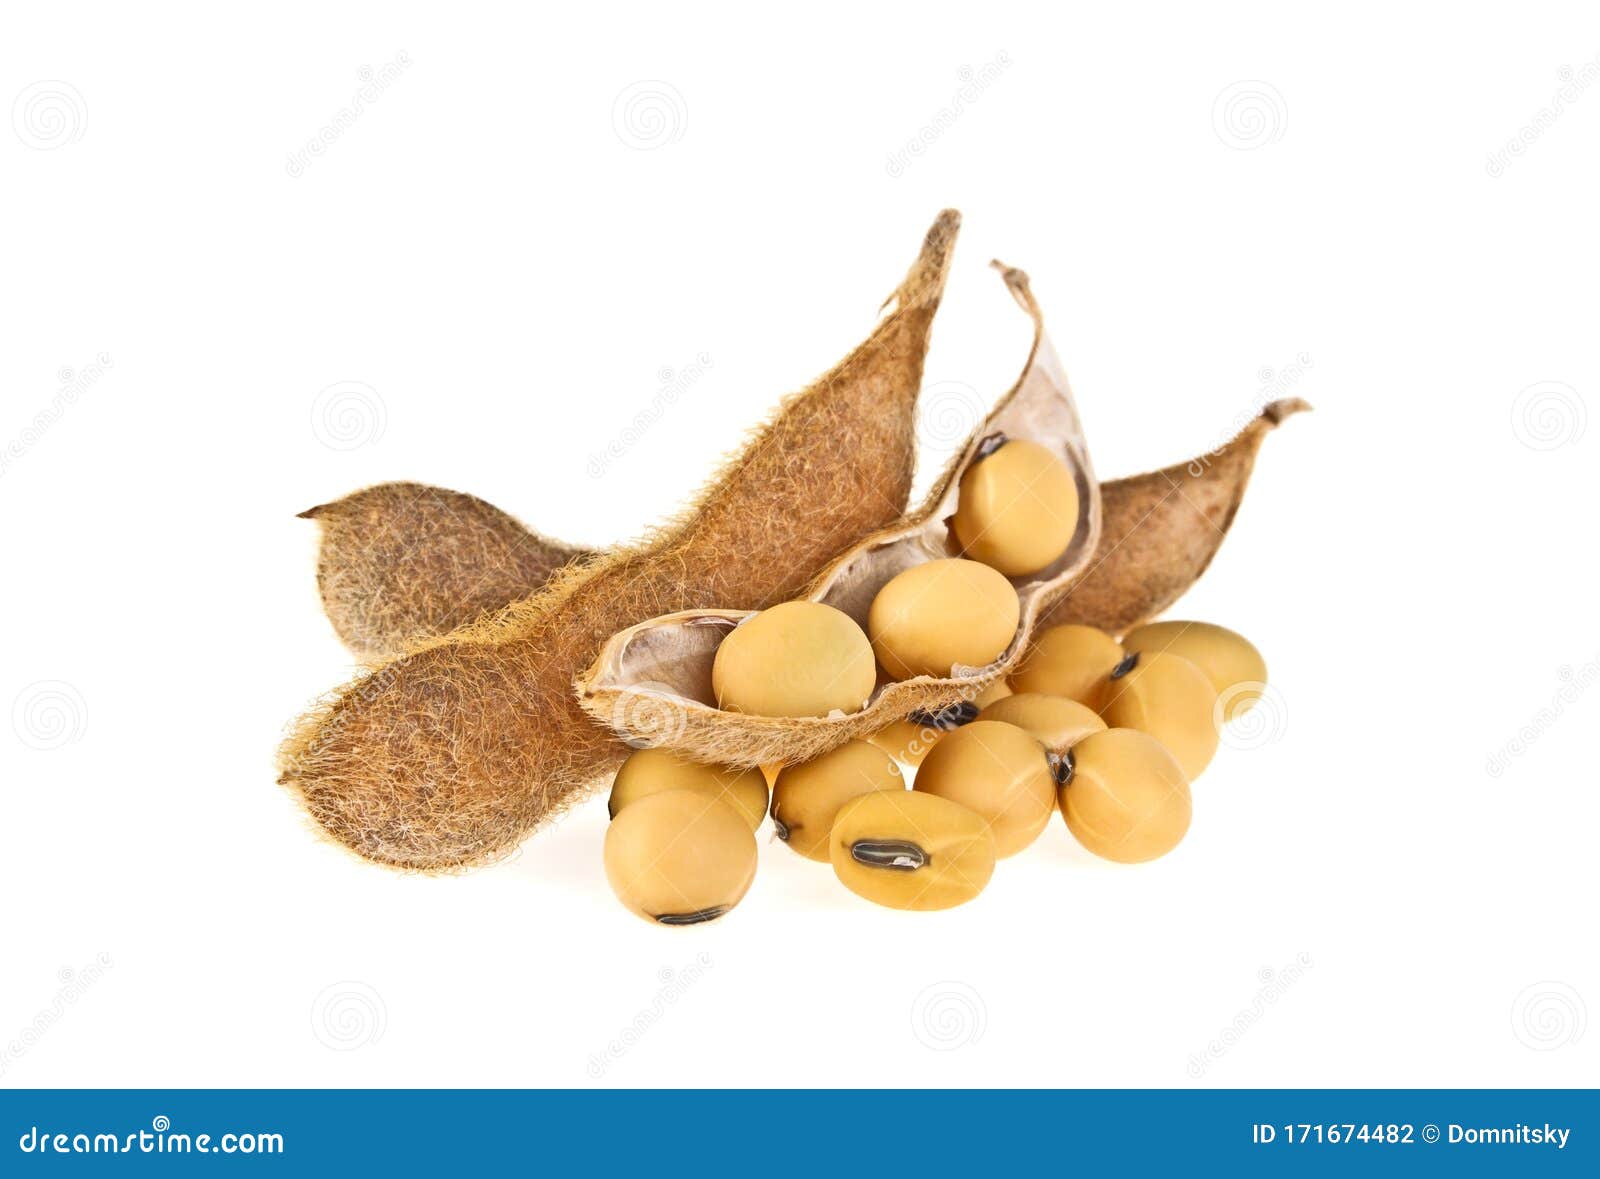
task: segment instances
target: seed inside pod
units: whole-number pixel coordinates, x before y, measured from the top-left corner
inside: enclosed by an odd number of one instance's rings
[[[1051,566],[1013,584],[992,569],[957,560],[1006,585],[1017,600],[1018,622],[1011,636],[982,652],[940,652],[943,673],[896,679],[890,656],[867,707],[853,714],[815,718],[765,717],[720,710],[705,688],[716,644],[709,637],[738,623],[746,614],[713,606],[660,616],[614,634],[575,683],[584,709],[636,740],[660,741],[642,726],[630,723],[636,708],[648,716],[667,709],[673,722],[672,744],[704,760],[744,763],[809,760],[847,740],[868,738],[915,711],[936,709],[971,696],[977,682],[1007,673],[1028,638],[1038,613],[1080,573],[1098,527],[1098,496],[1077,415],[1060,363],[1043,332],[1041,314],[1021,271],[1004,269],[1007,286],[1035,323],[1034,346],[1022,373],[918,511],[841,553],[814,580],[805,597],[839,608],[871,629],[873,604],[897,577],[943,559],[952,544],[948,519],[955,510],[960,478],[993,436],[1031,439],[1058,451],[1074,475],[1081,510],[1077,530],[1065,554]],[[947,617],[944,625],[967,641],[973,636]],[[962,656],[980,659],[979,665],[953,663]]]
[[[488,862],[511,851],[532,829],[604,778],[629,752],[613,733],[619,726],[660,745],[682,715],[659,690],[620,702],[599,722],[584,713],[572,689],[575,675],[594,661],[607,637],[660,613],[718,602],[749,611],[796,597],[832,558],[902,516],[911,485],[916,401],[931,322],[941,297],[959,217],[946,211],[929,231],[921,255],[868,340],[781,409],[678,522],[643,541],[562,571],[540,594],[395,661],[346,686],[301,720],[280,752],[281,779],[329,834],[367,858],[401,867],[440,870]],[[713,749],[699,756],[710,763],[729,761]]]
[[[874,597],[866,626],[876,658],[890,676],[900,681],[918,676],[950,677],[956,667],[985,667],[997,660],[1014,639],[1021,609],[1015,588],[1000,572],[978,562],[962,559],[940,559],[913,566],[894,576]]]
[[[1058,797],[1059,809],[1071,833],[1086,849],[1104,858],[1125,863],[1143,862],[1164,855],[1179,843],[1191,823],[1192,805],[1190,788],[1175,757],[1158,741],[1147,734],[1124,728],[1114,728],[1085,737],[1068,756]]]
[[[905,784],[898,766],[886,751],[868,742],[851,741],[812,761],[786,767],[779,773],[773,792],[771,812],[779,836],[793,850],[815,861],[829,860],[828,836],[838,811],[846,802],[869,792],[883,790],[904,791]]]
[[[745,896],[756,871],[757,849],[748,821],[727,803],[694,790],[670,790],[637,799],[621,811],[607,829],[604,851],[605,872],[612,889],[625,906],[643,918],[664,925],[698,924],[724,915]]]
[[[1188,782],[1196,779],[1209,763],[1220,741],[1213,713],[1218,694],[1204,674],[1191,662],[1171,653],[1130,654],[1102,685],[1098,712],[1109,727],[1135,729],[1155,737],[1175,756]]]
[[[1056,804],[1055,785],[1043,745],[1031,735],[1014,725],[979,719],[941,739],[920,766],[913,789],[955,802],[984,818],[994,836],[996,857],[1005,858],[1024,850],[1045,829]]]
[[[461,624],[458,586],[470,586],[483,603],[466,614],[502,607],[541,590],[553,570],[570,561],[597,555],[538,536],[490,505],[482,524],[495,535],[463,546],[457,542],[450,498],[460,493],[422,485],[386,484],[372,491],[412,487],[400,510],[384,513],[381,531],[393,539],[394,558],[387,547],[363,556],[360,532],[351,537],[351,550],[328,556],[331,565],[353,565],[350,575],[337,578],[338,592],[325,592],[325,605],[341,637],[359,656],[397,655],[423,638],[437,637]],[[1048,612],[1052,622],[1082,622],[1117,634],[1166,609],[1203,571],[1240,503],[1260,440],[1285,418],[1311,407],[1296,399],[1274,402],[1229,445],[1164,470],[1103,483],[1097,493],[1105,505],[1106,527],[1080,590],[1066,595]],[[509,562],[489,555],[497,550],[531,552],[530,569],[521,580],[505,577]],[[402,611],[398,625],[382,621],[392,601],[425,604]],[[996,433],[979,450],[997,450],[1006,437]],[[313,510],[319,520],[332,504]],[[483,588],[499,584],[498,596]],[[334,543],[327,529],[324,546]]]
[[[613,820],[623,808],[640,798],[672,789],[687,789],[720,799],[742,814],[753,830],[759,828],[767,809],[768,789],[765,777],[759,770],[707,765],[690,761],[664,749],[640,749],[631,754],[617,771],[608,804]]]
[[[1039,634],[1011,677],[1011,686],[1016,693],[1035,693],[1063,697],[1092,707],[1106,677],[1124,658],[1125,652],[1108,634],[1091,627],[1070,624],[1053,626]]]
[[[831,606],[811,601],[790,601],[757,613],[731,631],[718,647],[712,671],[712,684],[719,708],[771,717],[825,716],[834,711],[853,713],[864,706],[877,680],[873,651],[863,630],[847,615]]]
[[[946,799],[913,791],[880,791],[863,795],[841,807],[829,838],[832,865],[841,882],[863,898],[894,908],[925,911],[949,908],[969,901],[983,890],[993,873],[996,847],[987,823],[980,816]]]
[[[1259,651],[1243,636],[1223,627],[1206,623],[1174,620],[1148,624],[1129,633],[1123,640],[1124,649],[1134,652],[1162,651],[1181,656],[1194,663],[1209,679],[1219,695],[1219,705],[1225,712],[1224,721],[1231,721],[1255,705],[1267,681],[1267,668]]]
[[[967,470],[961,481],[959,504],[951,526],[965,556],[991,566],[1007,576],[1016,577],[1034,573],[1056,561],[1066,549],[1076,529],[1079,515],[1079,502],[1073,475],[1059,455],[1033,441],[1008,440]]]

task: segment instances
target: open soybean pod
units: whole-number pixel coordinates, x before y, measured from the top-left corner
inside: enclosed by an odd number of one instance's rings
[[[899,519],[910,494],[915,456],[914,425],[925,352],[960,223],[957,212],[941,212],[869,336],[828,372],[785,400],[683,513],[636,543],[566,566],[533,596],[415,648],[324,697],[294,725],[279,752],[280,779],[331,837],[368,859],[400,868],[439,871],[479,865],[509,853],[525,836],[605,779],[630,753],[626,745],[580,710],[572,681],[595,657],[604,638],[655,614],[715,600],[750,609],[793,598],[840,552]]]
[[[1079,416],[1058,355],[1045,334],[1041,314],[1023,271],[998,265],[1009,290],[1034,323],[1034,339],[1020,377],[974,434],[916,513],[848,549],[817,576],[805,598],[834,607],[864,626],[880,589],[904,570],[960,556],[962,547],[951,526],[965,473],[1010,440],[1024,440],[1046,448],[1065,462],[1077,493],[1077,519],[1064,553],[1043,568],[1010,580],[1018,598],[1019,620],[1009,645],[985,666],[952,666],[946,674],[893,679],[882,671],[864,708],[817,717],[774,717],[719,710],[711,677],[718,646],[752,611],[707,608],[681,611],[634,625],[612,636],[576,683],[582,707],[636,744],[672,747],[696,759],[743,765],[807,761],[849,740],[865,738],[913,712],[941,709],[971,698],[1009,670],[1024,649],[1037,617],[1084,573],[1101,537],[1100,490],[1092,469]]]
[[[352,652],[364,659],[391,657],[487,612],[537,592],[558,568],[597,555],[544,537],[476,497],[418,484],[382,484],[302,514],[324,525],[318,578],[328,616]],[[1225,537],[1244,496],[1261,443],[1284,419],[1311,408],[1302,400],[1290,397],[1267,404],[1229,443],[1171,467],[1101,483],[1102,525],[1099,545],[1082,578],[1049,610],[1048,624],[1079,623],[1118,635],[1163,612],[1203,573]]]

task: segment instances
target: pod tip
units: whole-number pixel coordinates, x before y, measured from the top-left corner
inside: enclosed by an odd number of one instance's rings
[[[961,224],[961,215],[956,209],[943,209],[927,232],[919,255],[903,282],[880,306],[880,313],[892,307],[902,311],[919,304],[933,309],[942,297],[954,243]]]
[[[1302,398],[1294,397],[1274,401],[1266,405],[1261,412],[1261,417],[1275,427],[1287,418],[1301,412],[1310,412],[1313,407]]]
[[[331,505],[325,504],[321,504],[308,509],[296,514],[296,519],[316,519]]]

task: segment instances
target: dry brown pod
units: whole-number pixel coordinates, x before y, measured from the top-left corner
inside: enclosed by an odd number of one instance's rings
[[[1286,417],[1311,408],[1299,398],[1272,402],[1225,447],[1162,470],[1101,483],[1102,529],[1100,542],[1087,572],[1073,589],[1045,613],[1038,626],[1080,622],[1119,634],[1164,612],[1202,574],[1220,545],[1243,496],[1262,440]],[[391,519],[408,564],[365,574],[365,583],[377,589],[392,584],[394,597],[416,603],[440,603],[439,616],[448,617],[453,583],[413,585],[409,581],[434,577],[438,562],[428,552],[431,536],[449,536],[454,522],[433,517],[447,514],[446,502],[419,495],[408,504],[404,519]],[[411,614],[401,615],[406,626],[388,631],[378,625],[388,613],[358,599],[362,577],[350,577],[345,584],[352,600],[340,610],[363,618],[372,655],[399,655],[410,643]],[[536,570],[526,583],[503,579],[496,568],[466,564],[464,546],[456,546],[447,561],[461,583],[505,586],[500,606],[540,590],[547,576]],[[563,547],[530,533],[509,516],[496,510],[497,523],[481,522],[506,533],[492,546],[514,551],[527,538],[555,560]],[[359,655],[369,648],[357,648],[340,626],[340,633]],[[436,635],[454,626],[437,628]]]
[[[951,677],[920,676],[893,682],[881,677],[865,709],[823,717],[768,717],[718,710],[710,682],[718,644],[751,614],[750,610],[701,608],[679,611],[628,627],[609,639],[576,683],[584,709],[639,744],[669,746],[697,759],[744,765],[805,762],[851,739],[864,739],[915,711],[939,709],[967,698],[1008,670],[1026,644],[1034,619],[1086,566],[1099,536],[1099,497],[1076,408],[1061,363],[1043,330],[1042,316],[1023,272],[999,267],[1009,290],[1034,322],[1034,340],[1021,376],[975,433],[916,513],[849,549],[820,573],[805,596],[838,609],[863,624],[878,590],[903,570],[956,555],[958,544],[949,526],[964,471],[1010,438],[1028,439],[1050,447],[1072,470],[1079,494],[1079,519],[1073,538],[1062,556],[1038,572],[1011,580],[1020,602],[1020,621],[1010,645],[994,663],[980,668],[953,668]]]
[[[1261,442],[1286,418],[1311,408],[1303,399],[1291,398],[1268,403],[1235,437],[1217,449],[1180,464],[1102,485],[1102,527],[1098,547],[1087,571],[1041,618],[1040,626],[1079,623],[1118,635],[1165,612],[1200,576],[1214,557],[1233,521],[1249,481]]]
[[[342,641],[356,655],[370,661],[391,657],[412,645],[453,630],[532,592],[563,566],[593,553],[539,535],[490,503],[465,493],[409,482],[378,484],[300,513],[322,526],[316,576],[325,611]]]
[[[946,210],[929,231],[918,259],[868,340],[806,390],[790,398],[679,519],[644,541],[565,569],[538,594],[395,660],[342,688],[297,723],[280,752],[281,779],[329,835],[367,858],[394,866],[437,871],[483,863],[511,851],[535,826],[559,812],[622,760],[629,748],[579,710],[571,683],[609,635],[652,615],[708,601],[731,601],[753,610],[794,597],[830,559],[900,516],[909,494],[915,451],[915,407],[931,323],[943,291],[960,216]]]

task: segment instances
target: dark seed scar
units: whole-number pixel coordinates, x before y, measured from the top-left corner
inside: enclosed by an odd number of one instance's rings
[[[859,840],[851,845],[851,855],[856,862],[872,867],[901,871],[913,871],[926,866],[931,862],[931,856],[915,843],[898,840]]]
[[[981,710],[973,701],[961,701],[939,710],[912,712],[906,720],[920,728],[929,728],[941,731],[951,731],[975,720]]]
[[[1060,754],[1052,752],[1047,752],[1047,758],[1054,781],[1059,786],[1067,786],[1073,779],[1075,768],[1075,762],[1072,754],[1069,750]]]
[[[658,924],[673,926],[684,926],[702,923],[714,920],[725,914],[728,910],[729,906],[716,906],[693,912],[677,914],[661,914],[654,917]]]

